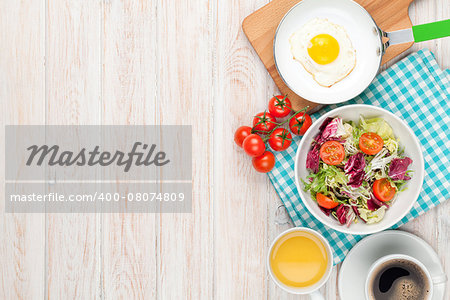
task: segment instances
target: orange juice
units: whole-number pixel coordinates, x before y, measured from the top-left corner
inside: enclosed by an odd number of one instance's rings
[[[272,271],[276,278],[282,283],[288,286],[295,287],[308,287],[318,282],[324,275],[327,269],[328,261],[327,249],[320,239],[313,234],[309,232],[294,231],[288,233],[280,238],[274,245],[269,258]]]

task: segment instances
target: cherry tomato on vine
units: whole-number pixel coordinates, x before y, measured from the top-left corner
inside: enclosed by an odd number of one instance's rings
[[[253,124],[253,129],[258,131],[260,133],[267,133],[274,129],[276,127],[277,123],[275,117],[273,117],[270,113],[265,111],[265,112],[258,113],[255,117],[254,115]]]
[[[251,132],[252,128],[248,126],[240,126],[236,131],[234,135],[234,140],[237,145],[242,148],[242,144],[245,138],[251,134]]]
[[[266,151],[260,156],[252,158],[252,163],[255,170],[259,172],[264,173],[270,172],[273,168],[275,164],[275,158],[272,152]]]
[[[291,131],[291,132],[297,135],[304,135],[307,130],[308,130],[312,123],[312,119],[309,115],[302,112],[298,112],[289,122],[289,127]]]
[[[386,178],[382,178],[382,179],[375,180],[374,184],[373,185],[373,192],[375,197],[379,200],[383,202],[389,201],[392,200],[396,193],[396,190]]]
[[[321,146],[320,151],[320,157],[326,164],[331,165],[337,165],[343,161],[345,156],[345,152],[344,148],[339,142],[335,141],[327,141]]]
[[[365,153],[369,155],[374,155],[381,151],[383,147],[384,143],[383,139],[377,134],[372,132],[370,132],[362,134],[359,140],[359,146],[361,150]]]
[[[334,208],[339,205],[339,203],[334,201],[329,197],[328,197],[323,194],[319,193],[316,194],[316,199],[319,206],[324,207],[322,208],[330,209]]]
[[[278,95],[271,98],[269,101],[268,107],[270,114],[276,118],[283,118],[289,115],[292,110],[292,106],[291,102],[287,96]]]
[[[256,134],[251,134],[245,138],[242,145],[244,150],[248,155],[252,157],[256,157],[261,155],[264,153],[265,149],[265,144],[260,136]]]
[[[268,142],[271,148],[275,151],[282,151],[287,149],[290,145],[292,141],[292,136],[290,132],[286,129],[282,128],[276,128],[272,133],[269,138]]]

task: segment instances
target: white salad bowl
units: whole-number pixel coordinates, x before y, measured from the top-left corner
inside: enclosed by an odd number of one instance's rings
[[[334,230],[350,234],[361,235],[376,233],[389,228],[402,219],[410,210],[418,198],[421,191],[424,177],[424,162],[420,142],[408,125],[398,117],[392,113],[384,109],[374,106],[359,104],[354,104],[337,108],[325,114],[313,123],[302,139],[297,150],[295,165],[295,176],[297,188],[301,198],[304,204],[311,213],[321,222]],[[309,191],[305,192],[301,179],[306,180],[306,177],[310,174],[310,170],[306,169],[306,159],[311,146],[312,141],[319,131],[319,127],[327,117],[339,117],[346,121],[351,121],[358,122],[361,115],[365,118],[379,117],[382,118],[393,128],[394,134],[399,139],[399,147],[404,149],[404,155],[410,157],[413,161],[408,169],[413,171],[410,179],[405,186],[407,189],[399,193],[396,199],[386,212],[384,217],[380,222],[372,224],[367,224],[360,220],[356,223],[352,223],[349,227],[342,225],[333,217],[325,215],[320,209],[316,201],[312,199]]]

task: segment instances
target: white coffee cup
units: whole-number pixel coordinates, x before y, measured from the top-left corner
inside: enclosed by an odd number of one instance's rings
[[[416,266],[424,273],[427,281],[427,286],[429,287],[428,294],[426,300],[432,299],[433,291],[433,285],[444,282],[448,279],[444,273],[434,277],[433,278],[427,268],[418,260],[410,256],[402,254],[392,254],[380,258],[372,264],[367,275],[365,285],[365,296],[367,300],[372,299],[369,294],[370,290],[370,285],[373,284],[374,277],[381,271],[380,266],[391,261],[402,260],[407,261]]]
[[[309,228],[303,227],[295,227],[290,229],[283,232],[276,237],[272,243],[269,249],[267,257],[267,266],[269,273],[271,277],[278,286],[284,290],[290,293],[297,294],[309,294],[312,300],[323,300],[324,298],[322,294],[318,291],[328,280],[331,274],[333,266],[333,254],[330,246],[328,242],[321,234],[316,231]],[[327,254],[328,259],[327,262],[327,267],[325,272],[321,279],[313,285],[306,287],[295,287],[289,286],[279,281],[275,276],[272,270],[270,262],[270,257],[273,248],[276,242],[282,237],[287,234],[295,231],[304,232],[308,232],[315,236],[322,242],[325,247]]]

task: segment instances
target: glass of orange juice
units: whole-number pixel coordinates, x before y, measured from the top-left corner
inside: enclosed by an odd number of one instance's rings
[[[327,240],[318,232],[309,228],[299,227],[295,227],[284,232],[275,238],[269,249],[267,262],[270,275],[277,285],[288,292],[296,294],[310,294],[311,299],[324,299],[318,290],[328,279],[331,273],[333,266],[333,256],[331,248]]]

